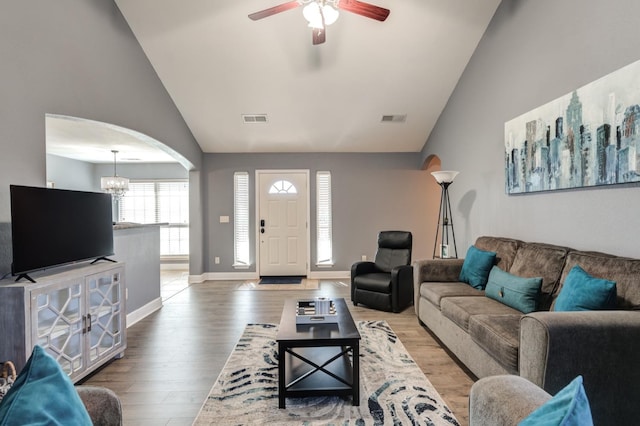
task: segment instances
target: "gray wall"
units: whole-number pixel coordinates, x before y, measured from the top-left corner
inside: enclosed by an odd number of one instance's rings
[[[110,257],[114,260],[125,263],[125,278],[128,294],[126,309],[126,313],[129,314],[160,298],[161,294],[160,271],[160,254],[158,249],[160,245],[160,229],[156,226],[138,228],[120,229],[114,231],[114,247],[115,255]]]
[[[0,146],[3,154],[0,159],[0,273],[8,272],[11,259],[9,228],[10,215],[9,200],[9,184],[45,186],[46,176],[45,114],[49,113],[73,116],[111,123],[138,131],[164,143],[188,159],[196,169],[201,167],[202,153],[193,137],[115,4],[111,1],[58,0],[54,2],[45,0],[3,0],[0,9],[0,56],[2,60],[0,84]],[[201,232],[201,223],[192,223],[195,232]],[[194,256],[202,254],[199,249]]]
[[[640,191],[638,187],[621,186],[507,196],[504,189],[504,122],[546,103],[639,59],[638,41],[640,37],[640,3],[636,0],[599,1],[573,0],[503,0],[423,150],[422,159],[436,154],[441,160],[442,168],[462,171],[451,188],[457,235],[466,249],[479,235],[499,235],[566,245],[581,249],[591,249],[640,258],[640,249],[637,242],[640,238]]]
[[[364,254],[371,258],[375,255],[377,244],[377,233],[382,230],[397,229],[412,231],[414,238],[414,259],[430,256],[433,242],[427,238],[433,231],[424,216],[429,201],[425,189],[431,176],[421,168],[418,154],[207,154],[204,159],[205,191],[209,195],[204,212],[206,242],[204,252],[205,272],[231,272],[233,260],[233,175],[237,170],[250,172],[251,237],[252,241],[251,256],[253,264],[250,272],[255,270],[255,170],[280,169],[310,169],[311,271],[327,271],[316,267],[315,231],[315,172],[329,170],[332,174],[333,242],[335,266],[330,270],[345,271]],[[221,215],[230,216],[230,224],[218,223]],[[221,257],[221,264],[215,265],[213,261],[215,256]]]
[[[95,179],[96,171],[96,164],[67,158],[55,155],[46,154],[46,181],[54,183],[55,188],[84,191],[91,191],[96,192],[100,191],[100,181]]]

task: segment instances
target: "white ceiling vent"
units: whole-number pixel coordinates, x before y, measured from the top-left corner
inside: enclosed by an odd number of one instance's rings
[[[404,115],[383,115],[381,121],[381,122],[386,123],[404,123],[406,120],[407,114],[402,114]]]
[[[244,124],[263,123],[267,123],[267,115],[265,114],[243,114],[242,116]]]

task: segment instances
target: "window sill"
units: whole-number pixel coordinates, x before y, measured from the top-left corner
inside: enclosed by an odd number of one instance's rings
[[[316,267],[321,268],[330,268],[334,267],[334,263],[332,262],[330,263],[316,263]]]
[[[235,269],[237,269],[246,270],[250,268],[250,265],[242,264],[234,264],[231,266]]]

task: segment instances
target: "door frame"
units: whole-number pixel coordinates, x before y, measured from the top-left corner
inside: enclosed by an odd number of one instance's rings
[[[260,234],[259,230],[260,212],[260,175],[266,174],[304,173],[306,176],[307,191],[306,208],[306,247],[306,276],[308,277],[310,273],[311,248],[310,229],[310,204],[311,194],[310,169],[256,169],[255,174],[255,207],[255,257],[256,271],[259,278],[261,276],[260,269]]]

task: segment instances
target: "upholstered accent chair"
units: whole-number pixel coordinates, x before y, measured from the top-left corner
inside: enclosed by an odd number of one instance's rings
[[[413,303],[413,269],[411,265],[412,241],[412,233],[404,231],[381,231],[378,236],[378,248],[374,262],[364,261],[353,263],[351,271],[351,299],[355,306],[360,303],[369,307],[385,311],[400,312]]]

